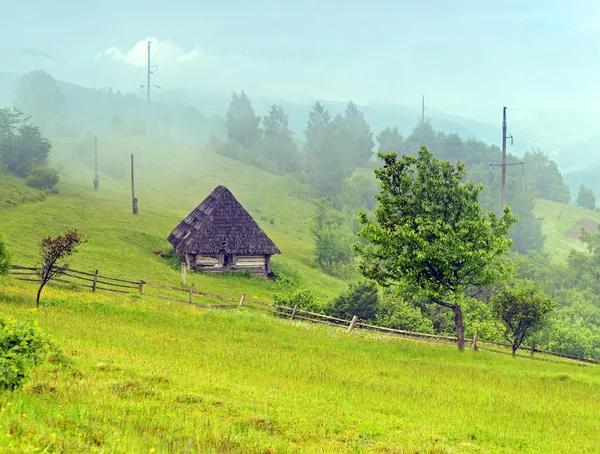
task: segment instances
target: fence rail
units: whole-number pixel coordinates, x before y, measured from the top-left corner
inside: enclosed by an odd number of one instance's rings
[[[136,294],[165,301],[184,303],[195,307],[209,309],[233,309],[243,307],[270,313],[282,318],[293,320],[297,319],[345,329],[349,331],[356,329],[424,341],[442,343],[456,343],[458,337],[408,331],[374,325],[360,321],[355,316],[350,320],[339,318],[302,309],[297,306],[291,307],[247,298],[245,293],[238,298],[196,290],[193,283],[189,288],[185,288],[149,282],[142,280],[136,281],[100,275],[97,270],[93,273],[67,268],[63,268],[59,273],[60,278],[55,277],[50,281],[68,284],[90,289],[94,292],[99,291],[107,291],[125,294]],[[535,353],[593,364],[600,364],[600,360],[579,357],[567,354],[548,351],[537,349],[533,343],[530,347],[520,346],[518,350],[529,351],[531,358]],[[17,280],[31,282],[40,282],[33,276],[38,276],[39,268],[12,265],[10,274]],[[479,346],[478,344],[487,344],[500,347],[511,348],[510,344],[478,338],[476,333],[473,339],[465,339],[465,343],[470,343],[474,350],[480,349],[500,353],[506,352]],[[226,301],[236,302],[236,304],[203,304],[193,301],[194,295]],[[181,293],[185,293],[188,299],[183,299],[176,297]],[[153,289],[159,293],[154,293],[148,289]],[[66,278],[76,279],[75,282]]]

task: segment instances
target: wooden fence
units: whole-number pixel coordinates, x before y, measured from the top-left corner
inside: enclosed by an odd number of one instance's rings
[[[105,291],[127,294],[136,294],[158,299],[188,304],[199,308],[222,309],[248,308],[270,313],[278,317],[293,320],[302,320],[342,328],[349,332],[356,329],[423,341],[454,344],[458,341],[456,336],[452,336],[415,332],[373,325],[358,320],[356,315],[350,320],[343,319],[301,309],[297,306],[291,307],[246,298],[245,292],[239,297],[231,297],[197,290],[193,284],[188,288],[184,288],[153,283],[142,280],[137,281],[111,277],[100,275],[98,269],[93,273],[68,268],[63,270],[50,282],[57,282],[91,289],[92,292]],[[536,353],[594,364],[600,364],[600,360],[580,357],[537,349],[532,341],[531,347],[519,347],[519,351],[527,351],[532,358]],[[476,332],[473,339],[465,339],[465,343],[470,345],[473,350],[478,349],[500,353],[510,353],[481,345],[489,345],[493,347],[511,348],[510,344],[479,339]],[[40,282],[38,276],[39,269],[35,268],[12,265],[10,274],[20,281]],[[223,304],[201,304],[194,300],[194,295],[216,300],[230,302]]]

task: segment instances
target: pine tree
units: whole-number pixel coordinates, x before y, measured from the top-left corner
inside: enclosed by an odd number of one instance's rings
[[[230,104],[229,109],[226,115],[226,126],[229,140],[237,143],[247,148],[252,149],[258,142],[260,138],[260,131],[259,129],[260,117],[256,116],[255,112],[249,99],[243,90],[239,96],[234,91]]]
[[[297,148],[292,137],[293,134],[289,127],[289,118],[280,105],[272,105],[268,115],[263,121],[263,130],[262,137],[259,149],[261,154],[268,158],[276,161],[280,173],[292,170],[297,159]]]

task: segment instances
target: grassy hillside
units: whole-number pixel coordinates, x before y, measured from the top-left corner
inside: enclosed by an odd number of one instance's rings
[[[170,143],[150,144],[138,141],[99,139],[99,163],[100,187],[98,191],[93,190],[93,136],[85,139],[55,142],[52,160],[62,176],[58,195],[49,195],[43,203],[28,203],[15,207],[0,207],[0,229],[15,254],[14,262],[20,264],[34,264],[37,259],[37,241],[42,234],[57,233],[66,226],[77,228],[90,238],[72,260],[72,267],[87,270],[98,269],[105,274],[133,279],[176,284],[179,279],[179,272],[169,267],[166,261],[152,254],[156,250],[167,250],[169,245],[166,239],[173,228],[219,184],[226,185],[279,247],[283,254],[273,257],[273,268],[303,286],[311,288],[324,300],[345,288],[345,283],[322,273],[314,264],[312,240],[308,228],[313,209],[310,199],[297,197],[293,194],[306,192],[302,185],[288,178],[276,176],[242,164],[236,161],[198,149]],[[275,283],[262,279],[238,279],[193,273],[188,280],[195,283],[196,288],[205,288],[237,295],[243,291],[267,298],[280,287]],[[140,213],[137,217],[131,214],[130,153],[135,154],[136,172],[135,184]]]
[[[600,212],[575,207],[541,199],[536,201],[535,214],[539,217],[543,218],[542,224],[543,232],[546,237],[544,248],[546,252],[550,254],[555,260],[563,260],[567,258],[571,249],[585,250],[585,245],[578,240],[581,226],[591,231],[596,231],[598,222],[600,224]]]
[[[63,349],[72,362],[69,367],[51,364],[40,367],[22,391],[0,395],[0,452],[232,452],[236,453],[325,452],[447,453],[558,452],[594,452],[600,445],[597,428],[600,424],[600,378],[597,367],[538,359],[534,361],[481,351],[458,353],[453,347],[391,338],[285,321],[245,308],[226,311],[208,311],[137,296],[118,297],[58,287],[47,288],[40,311],[32,310],[35,286],[12,280],[0,283],[0,311],[22,319],[34,319]],[[66,226],[78,228],[90,239],[72,259],[72,267],[135,280],[179,284],[179,272],[151,251],[168,249],[167,235],[217,184],[227,185],[284,253],[273,258],[274,269],[288,279],[276,282],[258,278],[190,274],[187,281],[202,291],[267,299],[290,288],[285,280],[313,290],[323,301],[339,293],[347,284],[320,272],[313,263],[313,247],[308,228],[312,207],[303,185],[288,177],[278,177],[206,151],[165,142],[160,144],[100,138],[99,145],[100,191],[93,191],[93,137],[55,142],[52,159],[62,175],[58,194],[44,198],[13,177],[0,177],[2,198],[16,203],[0,203],[0,228],[19,264],[36,264],[38,237],[59,232]],[[546,219],[547,247],[560,259],[575,240],[562,236],[581,218],[596,214],[566,207],[560,220],[556,220],[560,206],[540,200],[535,209]],[[131,214],[129,166],[130,153],[136,156],[136,192],[140,208],[139,217]]]
[[[73,452],[330,453],[341,452],[430,453],[595,452],[600,444],[600,378],[597,367],[506,356],[483,351],[458,353],[453,346],[410,341],[276,319],[269,315],[243,308],[226,311],[197,310],[184,304],[159,304],[138,298],[123,300],[105,295],[50,289],[46,296],[47,306],[32,312],[34,288],[10,285],[0,288],[1,311],[23,319],[32,318],[61,345],[72,360],[71,367],[48,365],[38,368],[22,392],[0,393],[0,451],[5,452],[31,452],[34,448],[48,452]]]

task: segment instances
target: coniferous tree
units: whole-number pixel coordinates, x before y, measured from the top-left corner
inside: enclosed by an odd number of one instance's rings
[[[281,106],[276,105],[272,105],[268,115],[263,120],[263,127],[262,136],[259,148],[261,154],[270,159],[274,159],[280,172],[293,170],[297,157],[297,148],[295,143],[293,142],[292,133],[289,127],[289,118]]]
[[[259,129],[260,117],[256,116],[255,112],[249,99],[242,89],[240,95],[234,92],[230,104],[229,109],[226,115],[226,126],[229,140],[250,149],[254,147],[258,142],[260,138],[260,131]]]
[[[390,152],[394,151],[400,153],[401,153],[404,145],[404,139],[401,133],[399,132],[397,127],[391,128],[388,125],[377,137],[377,141],[379,145],[378,150],[380,152]]]

